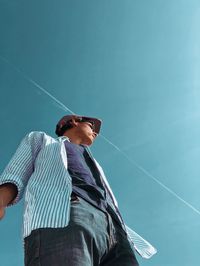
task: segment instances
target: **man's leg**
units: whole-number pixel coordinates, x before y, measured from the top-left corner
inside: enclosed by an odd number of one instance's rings
[[[114,223],[109,215],[107,215],[80,198],[75,199],[77,200],[71,202],[71,207],[70,222],[68,226],[64,228],[47,228],[34,230],[30,236],[25,239],[25,266],[100,266],[138,266],[137,261],[128,241],[125,233],[120,226]]]
[[[30,235],[24,239],[25,259],[25,266],[40,266],[40,260],[39,262],[40,256],[40,230],[35,230],[31,232],[31,235]]]
[[[68,226],[64,228],[46,228],[32,231],[32,234],[25,239],[25,266],[91,266],[95,265],[96,266],[100,264],[101,257],[107,252],[110,239],[107,232],[108,224],[106,215],[102,212],[98,210],[88,203],[79,198],[76,200],[71,202],[71,207],[70,222]]]
[[[101,266],[139,266],[139,265],[135,256],[135,255],[132,250],[129,242],[127,238],[126,234],[120,226],[114,222],[113,226],[115,231],[113,236],[115,240],[115,243],[109,251],[102,259],[100,265]]]

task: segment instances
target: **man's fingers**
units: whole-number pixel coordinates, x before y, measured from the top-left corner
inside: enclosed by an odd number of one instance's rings
[[[5,208],[4,203],[2,198],[0,196],[0,220],[4,217],[5,213]]]
[[[4,217],[5,213],[5,208],[1,207],[0,208],[0,220]]]

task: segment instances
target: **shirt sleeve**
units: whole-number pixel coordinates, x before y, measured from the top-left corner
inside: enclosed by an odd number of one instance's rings
[[[0,185],[7,183],[11,183],[15,185],[16,185],[18,192],[16,198],[8,205],[12,205],[16,203],[23,197],[24,191],[28,182],[29,179],[34,170],[34,162],[41,148],[44,133],[42,132],[32,132],[28,134],[27,134],[21,142],[15,153],[8,164],[0,177]]]

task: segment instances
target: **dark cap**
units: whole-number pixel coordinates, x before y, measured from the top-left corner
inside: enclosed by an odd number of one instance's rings
[[[58,136],[62,136],[66,130],[70,129],[72,127],[70,123],[73,120],[71,119],[75,119],[78,122],[91,122],[94,126],[94,132],[98,134],[99,134],[100,129],[101,125],[101,120],[97,119],[98,118],[93,118],[84,116],[74,115],[67,115],[63,117],[62,117],[57,124],[55,132]]]

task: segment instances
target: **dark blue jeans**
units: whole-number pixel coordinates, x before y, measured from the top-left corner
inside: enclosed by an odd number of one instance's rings
[[[127,239],[125,233],[120,226],[114,223],[109,215],[97,209],[82,199],[77,197],[71,201],[71,208],[70,221],[68,226],[63,228],[44,228],[33,230],[31,234],[25,238],[25,265],[28,266],[138,266],[138,263]]]

